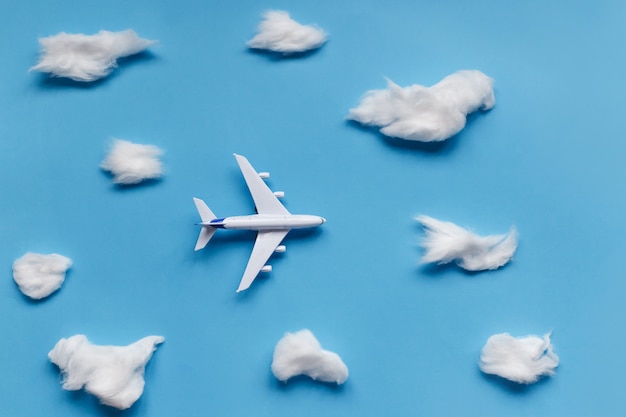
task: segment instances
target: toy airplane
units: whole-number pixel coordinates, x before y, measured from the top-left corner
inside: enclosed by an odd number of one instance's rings
[[[240,155],[234,154],[256,206],[257,214],[253,215],[217,218],[202,199],[194,198],[195,205],[200,215],[202,228],[195,247],[196,252],[205,247],[217,229],[253,230],[258,232],[252,252],[237,292],[245,291],[249,287],[260,272],[270,272],[272,268],[265,263],[274,252],[284,252],[287,248],[280,244],[291,229],[310,228],[319,226],[325,222],[324,218],[311,215],[292,215],[277,199],[285,194],[281,192],[273,193],[262,179],[269,178],[269,172],[257,173],[246,158]]]

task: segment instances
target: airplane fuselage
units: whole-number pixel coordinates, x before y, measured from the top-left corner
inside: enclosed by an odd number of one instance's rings
[[[201,225],[205,227],[219,228],[237,230],[251,230],[255,231],[272,230],[286,230],[308,228],[316,227],[324,223],[325,219],[322,217],[311,215],[278,215],[256,214],[257,215],[236,216],[214,219],[208,222],[202,222]]]

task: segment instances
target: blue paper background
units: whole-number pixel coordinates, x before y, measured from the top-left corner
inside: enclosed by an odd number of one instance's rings
[[[624,251],[626,247],[623,120],[626,61],[624,54],[626,4],[622,1],[336,1],[95,1],[69,2],[3,0],[0,5],[0,235],[0,262],[5,272],[0,284],[0,405],[6,416],[355,416],[618,416],[624,411]],[[479,69],[496,79],[496,108],[471,117],[465,130],[442,145],[427,146],[390,140],[343,119],[365,91],[385,87],[384,75],[401,85],[430,84],[459,69]],[[289,235],[286,254],[273,261],[274,271],[243,294],[234,293],[253,244],[254,234],[220,232],[203,252],[194,253],[198,218],[190,197],[202,197],[218,215],[250,214],[253,206],[232,153],[245,154],[257,170],[271,170],[270,187],[286,191],[285,203],[289,211],[322,215],[329,221],[317,232]],[[127,344],[151,333],[167,337],[146,369],[146,389],[142,398],[126,413],[99,405],[92,395],[62,391],[57,370],[45,357],[58,339],[80,333],[99,344]],[[142,37],[161,40],[149,52],[123,61],[118,70],[101,82],[81,86],[27,71],[38,59],[37,38],[61,32],[86,33],[133,28]],[[451,221],[484,234],[505,233],[513,223],[520,231],[520,246],[513,262],[499,271],[469,274],[454,267],[419,266],[421,229],[412,218],[419,213]],[[477,365],[480,349],[491,334],[506,332],[519,336],[550,332],[562,362],[555,377],[525,388],[480,374]],[[341,388],[300,379],[283,385],[269,371],[273,349],[283,332],[311,328],[325,348],[338,352],[350,368],[350,378]],[[287,9],[297,21],[318,24],[330,33],[330,41],[319,51],[297,59],[279,59],[245,49],[265,9]],[[113,136],[163,147],[167,173],[162,181],[127,189],[116,188],[98,167]],[[27,251],[63,253],[75,262],[62,289],[48,300],[33,303],[20,294],[11,277],[11,263]]]

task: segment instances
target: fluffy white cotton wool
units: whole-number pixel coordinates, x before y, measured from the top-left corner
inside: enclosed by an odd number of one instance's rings
[[[157,41],[139,38],[135,31],[129,30],[114,32],[102,30],[94,35],[60,33],[56,35],[38,39],[42,50],[40,60],[31,70],[50,73],[54,76],[63,77],[82,82],[90,82],[107,76],[117,65],[117,59],[139,53]]]
[[[345,382],[348,377],[348,368],[337,354],[323,349],[320,344],[310,330],[304,329],[294,333],[288,333],[276,344],[271,369],[276,378],[282,381],[286,381],[290,378],[299,375],[305,375],[315,380],[325,382],[341,384]]]
[[[38,254],[29,252],[13,262],[13,277],[19,288],[24,294],[31,298],[36,299],[44,298],[60,288],[64,281],[66,272],[72,264],[71,259],[58,254]]]
[[[132,406],[142,394],[145,385],[144,376],[144,368],[158,345],[166,340],[160,336],[149,336],[127,346],[102,346],[91,344],[84,335],[76,335],[69,338],[60,340],[48,354],[49,359],[60,368],[64,378],[62,387],[67,390],[79,390],[84,387],[86,391],[96,396],[104,404],[120,409],[126,409]]]
[[[450,222],[441,221],[428,216],[421,215],[416,218],[424,226],[426,236],[420,244],[426,251],[422,258],[422,263],[429,263],[436,262],[440,264],[444,264],[454,261],[461,267],[470,271],[493,270],[505,265],[512,257],[517,247],[517,231],[513,226],[507,235],[479,236]]]
[[[477,70],[463,70],[448,76],[430,88],[417,84],[403,88],[388,80],[388,90],[370,90],[362,99],[359,106],[350,110],[348,118],[364,124],[381,127],[380,132],[386,136],[425,142],[442,141],[452,137],[465,127],[467,115],[477,110],[489,110],[495,105],[493,86],[494,80]]]
[[[247,43],[247,46],[254,49],[261,49],[284,53],[288,54],[293,53],[303,52],[321,47],[327,41],[327,34],[322,30],[313,26],[303,25],[293,20],[287,12],[283,11],[272,10],[264,13],[264,19],[259,25],[257,35]]]
[[[555,369],[559,364],[559,358],[553,351],[549,333],[542,338],[537,336],[530,336],[515,338],[506,333],[491,336],[482,350],[479,365],[482,372],[499,376],[518,383],[529,384],[536,382],[542,376],[551,376],[555,374]]]
[[[116,139],[109,153],[105,159],[101,164],[101,168],[114,174],[114,182],[118,184],[136,184],[148,179],[155,179],[161,177],[163,172],[162,164],[158,157],[164,152],[161,149],[153,145],[149,145],[137,144],[127,141]]]

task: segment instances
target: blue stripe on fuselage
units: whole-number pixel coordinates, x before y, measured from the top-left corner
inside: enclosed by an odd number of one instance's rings
[[[217,228],[224,228],[224,226],[223,222],[225,218],[218,218],[211,220],[209,223],[210,226]]]

